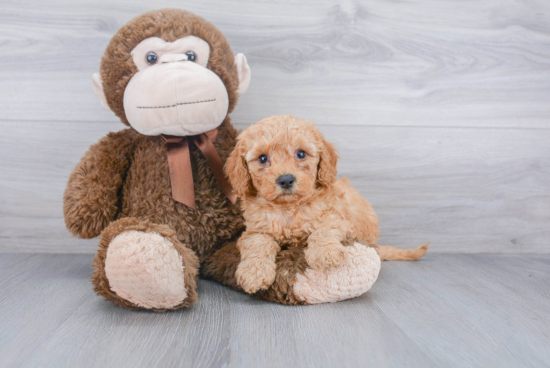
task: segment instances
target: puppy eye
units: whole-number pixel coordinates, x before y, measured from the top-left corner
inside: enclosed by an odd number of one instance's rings
[[[195,62],[196,60],[196,55],[194,51],[188,51],[184,54],[186,54],[188,58],[188,62],[189,61]]]
[[[158,60],[158,55],[154,52],[148,52],[146,55],[146,60],[147,64],[152,65],[156,64]]]
[[[268,159],[267,155],[263,154],[258,158],[259,163],[261,164],[265,164],[268,160]]]
[[[297,153],[297,158],[300,159],[304,159],[306,157],[306,153],[302,150],[298,150]]]

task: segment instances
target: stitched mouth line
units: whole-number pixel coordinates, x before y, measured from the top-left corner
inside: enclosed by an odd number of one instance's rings
[[[138,109],[149,109],[168,108],[175,107],[181,105],[185,105],[203,103],[216,101],[216,99],[209,99],[211,100],[207,100],[197,101],[191,102],[177,103],[173,105],[161,106],[137,106]]]

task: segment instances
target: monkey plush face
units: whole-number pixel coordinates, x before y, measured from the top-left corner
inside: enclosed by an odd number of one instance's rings
[[[194,36],[188,36],[173,42],[167,42],[157,37],[145,39],[132,50],[132,60],[139,70],[132,78],[126,87],[124,95],[124,108],[128,121],[139,132],[146,135],[165,134],[179,136],[196,135],[215,128],[224,120],[228,110],[228,96],[226,88],[220,78],[207,67],[210,50],[208,44],[203,40]]]
[[[224,37],[213,25],[190,13],[178,10],[163,10],[145,14],[133,20],[120,30],[111,42],[102,61],[102,73],[93,75],[93,86],[104,105],[109,107],[126,123],[142,134],[185,136],[201,134],[219,126],[235,104],[238,96],[246,91],[250,80],[250,70],[243,54],[238,54],[234,57]]]

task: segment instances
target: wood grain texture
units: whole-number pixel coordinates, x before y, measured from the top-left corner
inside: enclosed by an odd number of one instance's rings
[[[546,366],[550,358],[550,296],[546,290],[550,279],[550,257],[546,255],[428,255],[419,262],[385,262],[378,281],[368,293],[356,299],[332,304],[290,307],[257,300],[209,281],[199,281],[199,303],[191,309],[161,314],[123,310],[93,295],[89,280],[91,256],[77,255],[37,255],[3,254],[0,261],[0,367],[62,366],[75,367],[148,367],[152,366],[235,367],[401,367],[537,367]]]
[[[322,126],[321,131],[334,142],[340,153],[339,176],[348,176],[362,195],[372,203],[379,216],[381,229],[380,244],[391,244],[402,247],[413,247],[432,241],[432,252],[549,252],[550,229],[547,225],[550,217],[550,194],[547,187],[550,182],[550,130],[449,128]],[[63,225],[62,198],[68,176],[89,145],[111,130],[123,128],[121,123],[81,123],[50,122],[47,126],[40,122],[13,122],[3,124],[3,133],[0,137],[0,167],[5,168],[0,180],[0,247],[1,251],[95,253],[97,240],[79,240],[71,236]],[[60,136],[66,144],[60,145],[56,143]]]
[[[127,20],[154,8],[175,7],[190,10],[213,22],[226,34],[234,50],[247,55],[253,74],[250,90],[241,99],[232,117],[240,128],[273,114],[288,113],[317,122],[330,140],[336,142],[341,153],[340,176],[350,176],[354,185],[375,207],[381,221],[381,243],[410,247],[432,241],[432,252],[550,252],[550,144],[550,3],[544,0],[416,1],[411,2],[310,0],[302,1],[279,0],[267,2],[206,0],[198,2],[162,1],[85,0],[76,2],[6,0],[0,8],[0,38],[7,54],[0,62],[0,251],[94,253],[97,240],[79,240],[70,236],[63,225],[61,204],[67,177],[87,148],[108,132],[123,128],[112,113],[102,109],[91,89],[91,74],[98,70],[100,58],[110,38]]]
[[[109,40],[119,27],[142,12],[168,7],[186,8],[210,20],[226,34],[234,50],[247,55],[254,74],[250,89],[242,100],[234,115],[240,122],[251,123],[273,114],[288,113],[312,119],[321,124],[368,125],[524,127],[548,128],[550,113],[550,5],[546,0],[414,1],[409,2],[311,0],[305,1],[278,0],[269,2],[208,0],[199,2],[184,2],[173,0],[150,1],[92,0],[69,2],[58,0],[21,2],[12,0],[3,2],[0,12],[0,34],[8,54],[0,60],[0,103],[1,119],[19,120],[116,121],[114,115],[100,108],[91,90],[91,74],[98,70],[100,58]]]

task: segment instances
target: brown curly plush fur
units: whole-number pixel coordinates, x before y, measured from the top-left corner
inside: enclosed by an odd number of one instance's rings
[[[64,196],[64,212],[66,224],[71,233],[83,238],[92,238],[101,234],[100,247],[94,260],[94,272],[92,280],[96,293],[126,308],[135,309],[140,307],[120,297],[111,290],[105,271],[107,250],[112,239],[123,232],[134,230],[159,233],[171,242],[182,257],[187,298],[173,309],[185,307],[197,300],[195,286],[200,261],[203,276],[215,279],[240,290],[234,282],[234,274],[241,257],[234,247],[234,242],[244,229],[241,209],[229,201],[215,179],[204,156],[190,139],[190,149],[196,204],[195,210],[173,200],[165,144],[160,136],[144,136],[129,128],[106,136],[90,148],[71,174]],[[161,37],[168,42],[190,35],[200,37],[210,45],[211,51],[207,67],[220,77],[228,91],[230,113],[237,102],[238,75],[234,62],[234,56],[224,36],[212,24],[193,14],[179,10],[163,10],[146,13],[129,22],[111,39],[101,63],[101,77],[108,105],[125,125],[129,125],[124,112],[123,99],[125,87],[137,70],[129,53],[142,40],[149,37]],[[258,296],[287,304],[299,303],[292,293],[292,286],[297,272],[303,272],[303,262],[293,262],[304,255],[294,250],[287,254],[282,252],[280,259],[280,275],[272,290]],[[235,145],[237,133],[227,116],[219,128],[215,146],[224,163]],[[166,309],[153,309],[160,312]]]
[[[160,136],[151,137],[139,134],[132,129],[128,129],[115,133],[111,133],[91,147],[72,173],[65,194],[64,208],[67,227],[75,235],[85,238],[90,238],[98,235],[115,219],[130,217],[147,220],[156,224],[165,224],[176,231],[178,240],[195,251],[202,262],[207,253],[233,238],[243,230],[243,221],[238,206],[231,204],[217,183],[206,161],[199,149],[191,142],[190,147],[197,209],[194,210],[172,199],[166,151],[166,145]],[[222,159],[225,160],[233,148],[237,131],[231,126],[228,116],[219,129],[218,139],[215,145]]]

